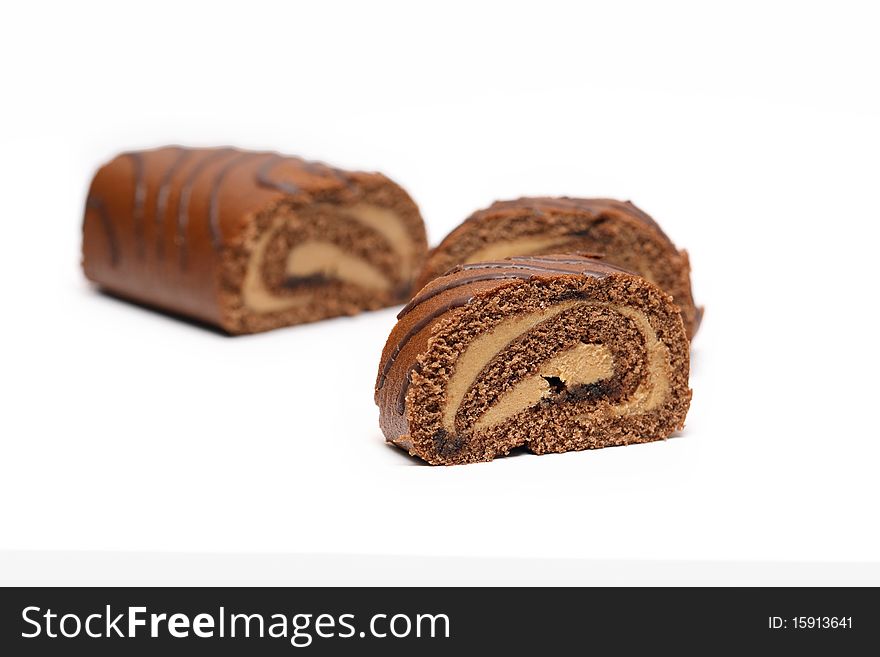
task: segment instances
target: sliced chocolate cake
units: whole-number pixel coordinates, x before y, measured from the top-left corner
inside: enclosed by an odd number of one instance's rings
[[[699,325],[702,311],[695,307],[691,291],[689,258],[685,250],[679,251],[652,218],[631,203],[604,199],[546,198],[523,198],[513,201],[498,201],[487,209],[476,212],[451,233],[432,251],[418,279],[418,288],[457,265],[513,256],[584,252],[600,254],[606,261],[638,273],[671,294],[680,308],[689,337],[693,337]]]
[[[382,354],[375,394],[385,439],[432,464],[456,464],[490,460],[522,445],[539,454],[661,440],[683,426],[692,393],[688,386],[689,346],[680,311],[669,295],[644,278],[591,258],[568,255],[549,255],[464,264],[428,283],[401,312]]]
[[[169,148],[122,154],[100,169],[94,177],[87,200],[83,234],[83,266],[87,277],[111,293],[222,327],[228,333],[250,333],[393,305],[409,299],[414,275],[422,265],[427,250],[425,229],[417,207],[404,190],[380,173],[353,172],[270,152],[250,152],[229,148],[205,149]]]

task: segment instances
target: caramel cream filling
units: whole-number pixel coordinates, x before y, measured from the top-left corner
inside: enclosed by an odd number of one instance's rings
[[[339,280],[372,289],[387,290],[390,286],[390,282],[386,276],[365,260],[353,256],[334,244],[315,240],[308,240],[297,245],[288,254],[285,272],[288,277],[306,277],[316,275]]]
[[[612,353],[605,345],[578,343],[577,345],[554,356],[541,365],[540,374],[528,377],[520,381],[481,417],[474,425],[474,430],[479,430],[496,425],[521,412],[535,405],[542,399],[551,396],[551,386],[546,378],[557,378],[568,387],[591,384],[613,376],[614,372]]]
[[[633,394],[626,400],[611,406],[611,413],[617,416],[628,415],[648,412],[656,408],[665,401],[669,393],[672,370],[671,361],[668,349],[659,339],[654,329],[643,312],[627,307],[613,305],[609,307],[633,320],[644,337],[647,354],[647,373]]]
[[[287,255],[285,273],[288,277],[306,277],[319,275],[372,290],[387,291],[393,284],[381,271],[365,260],[345,251],[333,243],[319,240],[309,240],[295,246]],[[268,245],[283,227],[284,219],[278,216],[253,245],[242,287],[243,304],[250,310],[257,313],[279,312],[303,305],[311,298],[309,294],[276,295],[265,284],[262,273],[262,267]],[[387,240],[396,253],[400,256],[402,268],[408,276],[411,269],[415,247],[398,215],[389,209],[364,203],[349,206],[329,206],[329,211],[352,218],[378,233]]]
[[[277,312],[304,305],[309,298],[303,295],[293,296],[278,296],[271,292],[265,285],[262,273],[262,265],[267,247],[269,243],[283,225],[283,219],[277,217],[269,227],[256,241],[252,248],[242,285],[242,299],[245,306],[253,312],[262,313]]]
[[[467,256],[465,263],[471,263],[494,260],[512,256],[536,255],[551,252],[552,248],[561,247],[571,240],[562,236],[552,236],[550,237],[525,237],[508,240],[500,240],[487,245],[473,252]]]
[[[570,301],[543,310],[502,321],[491,332],[481,335],[471,342],[456,362],[454,371],[449,380],[443,416],[444,429],[454,433],[454,419],[463,399],[484,367],[515,339],[541,323],[567,310],[581,306],[599,306],[606,307],[633,320],[644,337],[647,353],[646,374],[633,394],[623,401],[609,405],[608,411],[613,417],[648,412],[662,404],[670,390],[671,364],[668,349],[659,339],[644,313],[635,309],[615,304]],[[604,345],[580,343],[541,363],[538,373],[520,381],[483,414],[473,427],[477,431],[492,427],[537,404],[550,393],[550,386],[545,378],[556,377],[569,386],[590,384],[614,376],[614,363],[610,350]],[[579,420],[589,420],[588,414],[575,418]]]
[[[538,324],[579,304],[575,301],[561,303],[539,311],[503,320],[492,330],[475,338],[456,361],[454,370],[449,379],[446,394],[446,405],[444,409],[443,424],[447,431],[454,432],[454,421],[456,413],[465,395],[482,369],[499,353],[517,337],[529,331]]]
[[[374,230],[386,239],[401,259],[402,268],[408,276],[411,271],[415,252],[415,246],[404,224],[396,213],[390,209],[365,203],[361,203],[350,206],[335,209],[341,214],[350,216],[362,224]]]

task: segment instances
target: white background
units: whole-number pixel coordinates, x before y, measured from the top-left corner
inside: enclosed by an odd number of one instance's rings
[[[0,19],[3,312],[0,327],[0,551],[1,573],[32,583],[48,570],[19,551],[131,551],[155,553],[559,558],[602,561],[880,562],[877,394],[876,272],[880,167],[880,22],[870,3],[519,3],[155,2],[19,3]],[[422,209],[433,244],[472,211],[500,198],[551,193],[633,199],[691,253],[695,296],[708,309],[692,353],[693,402],[684,433],[650,445],[541,457],[522,454],[487,464],[447,468],[425,467],[383,443],[371,394],[379,356],[397,309],[233,339],[101,295],[88,285],[79,271],[80,212],[94,168],[119,151],[166,143],[276,149],[353,168],[380,169],[407,187]],[[355,575],[323,559],[311,581],[349,583]],[[113,581],[136,582],[145,562],[135,560],[114,570]],[[394,558],[368,562],[375,578],[395,573]],[[232,563],[242,582],[261,559],[253,555]],[[412,584],[430,577],[413,567]],[[647,581],[644,566],[628,580]]]

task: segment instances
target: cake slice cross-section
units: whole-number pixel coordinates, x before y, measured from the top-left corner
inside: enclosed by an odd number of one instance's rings
[[[515,256],[584,252],[603,255],[603,260],[640,274],[673,296],[680,308],[688,335],[691,339],[698,329],[702,316],[702,309],[695,306],[691,290],[689,257],[686,251],[678,249],[655,221],[632,203],[600,198],[535,197],[496,202],[488,208],[475,212],[448,235],[431,252],[417,282],[418,288],[457,265]]]
[[[387,441],[432,464],[458,464],[491,460],[523,445],[537,455],[661,440],[682,428],[690,402],[688,342],[680,311],[668,294],[640,276],[592,258],[566,254],[513,258],[461,265],[425,286],[401,312],[383,351],[374,396],[380,411],[380,424]]]
[[[83,266],[87,277],[104,289],[119,296],[218,326],[230,334],[250,333],[393,305],[408,300],[414,277],[422,265],[427,251],[425,229],[417,206],[403,189],[382,174],[350,171],[271,152],[254,152],[228,148],[196,149],[169,147],[154,150],[123,153],[98,170],[92,182],[87,199],[83,232]]]

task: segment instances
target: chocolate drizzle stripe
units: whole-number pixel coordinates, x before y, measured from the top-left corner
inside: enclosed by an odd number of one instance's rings
[[[205,169],[209,165],[219,159],[235,152],[231,147],[211,152],[199,162],[195,166],[187,177],[181,189],[178,204],[176,242],[180,251],[180,262],[181,268],[185,267],[187,254],[186,243],[186,230],[188,226],[189,218],[188,208],[194,185],[198,177]]]
[[[297,157],[289,157],[273,154],[271,158],[259,168],[256,175],[257,183],[262,186],[290,195],[301,193],[302,189],[296,184],[290,181],[272,179],[271,171],[283,161],[296,161],[301,169],[312,175],[325,178],[332,177],[350,189],[355,187],[354,183],[345,171],[321,162],[308,161]]]
[[[288,181],[276,181],[271,178],[271,170],[286,158],[279,155],[272,155],[258,170],[256,174],[256,180],[259,185],[268,188],[290,195],[297,194],[301,191],[300,187],[293,183]]]
[[[630,200],[619,202],[616,207],[622,211],[628,213],[632,216],[657,229],[656,230],[665,235],[657,222],[649,215],[633,204]]]
[[[100,224],[104,233],[108,248],[111,266],[115,267],[119,264],[120,256],[119,246],[115,231],[106,206],[102,198],[89,196],[86,202],[86,208],[95,211],[98,215]]]
[[[398,313],[397,318],[401,319],[416,307],[429,300],[447,291],[475,282],[493,280],[500,280],[506,278],[529,278],[531,274],[512,273],[508,276],[500,276],[495,272],[481,274],[475,274],[455,280],[452,284],[446,285],[440,285],[433,289],[414,298]]]
[[[415,324],[400,341],[383,369],[383,374],[378,390],[383,386],[391,367],[402,349],[411,339],[433,321],[451,310],[465,306],[474,299],[469,295],[465,297],[461,297],[435,309],[432,313]],[[405,402],[406,394],[411,383],[412,374],[420,368],[419,363],[414,363],[407,371],[396,401],[396,411],[401,416],[405,411]]]
[[[446,291],[473,282],[499,279],[530,278],[534,273],[525,276],[518,274],[493,274],[478,274],[454,280],[447,284],[441,284],[428,291],[414,297],[396,316],[399,320],[420,304]],[[494,270],[501,269],[509,269],[540,273],[565,274],[585,274],[600,277],[604,276],[606,272],[596,271],[581,271],[568,269],[547,267],[540,265],[530,265],[512,262],[490,262],[486,263],[474,263],[458,266],[443,276],[448,276],[464,270],[468,271],[486,269]],[[575,265],[582,264],[588,266],[588,262],[574,261],[569,263]],[[562,264],[569,264],[559,261],[552,261]]]
[[[313,162],[303,161],[302,165],[305,170],[313,175],[324,176],[328,173],[339,182],[349,188],[354,186],[349,176],[343,171],[335,167],[319,162]]]
[[[545,263],[576,264],[583,264],[583,258],[594,259],[600,259],[604,256],[596,255],[591,255],[577,256],[581,259],[570,259],[549,257],[533,256],[513,256],[509,258],[512,261],[520,262],[521,261],[533,261]]]
[[[193,152],[189,149],[177,148],[178,154],[176,159],[165,172],[161,180],[157,191],[154,224],[156,227],[156,255],[159,260],[164,259],[164,230],[163,230],[172,180],[181,167],[191,156]]]
[[[510,260],[504,261],[492,261],[462,264],[454,268],[459,271],[469,271],[483,269],[515,269],[539,272],[544,272],[558,274],[587,273],[580,271],[585,268],[582,267],[578,270],[563,268],[548,267],[542,264],[528,264],[529,260],[537,262],[534,258],[529,258],[528,261],[516,262]],[[590,260],[571,262],[567,262],[559,260],[553,260],[552,262],[560,264],[588,265]]]
[[[208,219],[213,248],[218,252],[222,245],[222,239],[221,228],[219,220],[219,193],[225,178],[232,169],[248,160],[260,155],[259,153],[254,153],[244,152],[237,155],[227,162],[216,175],[213,181],[210,194]]]
[[[441,306],[436,309],[431,313],[414,324],[404,335],[396,345],[388,359],[383,367],[376,389],[381,390],[385,383],[389,372],[403,349],[410,340],[433,321],[450,310],[464,306],[471,301],[472,297],[469,295],[455,300]]]
[[[132,217],[133,219],[133,232],[137,254],[142,260],[145,256],[145,241],[144,208],[146,196],[146,189],[144,177],[144,163],[142,153],[136,152],[130,152],[125,155],[132,160],[133,168],[133,186],[134,184]]]
[[[605,254],[583,253],[579,253],[577,257],[580,259],[548,256],[527,256],[511,257],[510,260],[517,261],[533,261],[547,263],[582,265],[582,269],[583,273],[601,277],[610,273],[615,273],[632,274],[633,272],[613,264],[604,260]],[[602,268],[611,270],[611,272],[603,272]]]

